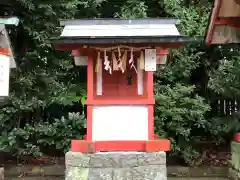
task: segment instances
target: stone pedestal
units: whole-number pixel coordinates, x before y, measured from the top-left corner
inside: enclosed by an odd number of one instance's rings
[[[232,141],[231,146],[231,156],[229,172],[229,177],[234,180],[240,180],[240,142]]]
[[[65,180],[167,180],[166,163],[166,153],[164,152],[149,153],[143,152],[109,152],[90,154],[84,154],[76,152],[67,152],[66,155],[66,169]]]
[[[0,169],[0,180],[4,180],[4,168],[2,166]]]

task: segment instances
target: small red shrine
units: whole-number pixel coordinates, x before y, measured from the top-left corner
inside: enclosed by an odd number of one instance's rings
[[[240,43],[240,0],[215,0],[215,2],[214,7],[212,11],[209,25],[206,36],[206,40],[207,44],[225,44],[236,43]]]
[[[155,152],[170,150],[170,142],[166,139],[157,139],[154,133],[154,107],[155,101],[153,87],[153,75],[157,68],[157,63],[162,67],[166,62],[166,57],[170,48],[176,48],[182,46],[187,42],[192,41],[191,39],[181,35],[176,27],[178,20],[168,19],[148,19],[126,20],[114,19],[110,20],[106,19],[94,19],[90,20],[70,20],[62,21],[61,24],[64,28],[60,37],[52,39],[53,43],[57,50],[71,51],[75,61],[76,65],[87,66],[87,136],[86,140],[72,140],[71,147],[71,152],[101,152],[128,151]]]
[[[6,26],[13,25],[18,26],[19,21],[18,18],[14,17],[10,18],[0,18],[0,105],[2,105],[1,103],[5,102],[9,95],[9,86],[10,76],[10,72],[12,68],[16,68],[16,64],[11,43],[8,32]]]

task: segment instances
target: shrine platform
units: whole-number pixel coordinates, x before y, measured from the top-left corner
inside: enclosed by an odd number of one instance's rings
[[[68,180],[78,179],[85,180],[91,179],[92,180],[118,180],[122,179],[127,180],[156,180],[156,178],[159,180],[167,180],[166,154],[165,152],[148,153],[142,152],[102,152],[91,154],[84,154],[77,152],[68,152],[65,157],[66,165],[66,170],[65,179]]]

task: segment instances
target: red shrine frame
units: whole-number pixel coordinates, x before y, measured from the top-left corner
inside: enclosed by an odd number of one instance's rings
[[[87,131],[86,140],[72,140],[71,147],[71,151],[76,152],[82,152],[86,153],[89,151],[89,147],[93,152],[104,151],[145,151],[149,152],[166,151],[170,151],[170,141],[166,139],[158,139],[158,136],[154,134],[154,106],[155,102],[153,88],[154,87],[153,82],[153,72],[145,72],[146,79],[146,90],[147,94],[146,94],[145,98],[127,99],[128,98],[120,99],[116,99],[108,98],[110,99],[102,98],[96,98],[94,84],[95,84],[94,79],[94,58],[96,53],[93,52],[93,50],[86,51],[82,50],[75,50],[71,52],[73,56],[80,55],[88,55],[87,78],[88,76],[87,87],[87,94],[88,94],[86,102],[87,106]],[[127,105],[125,104],[140,105],[144,105],[144,104],[148,106],[148,137],[149,141],[100,141],[92,142],[92,117],[93,105]],[[165,56],[167,53],[165,49],[164,48],[163,53]]]
[[[153,76],[154,72],[146,72],[147,84],[146,83],[147,91],[147,98],[137,99],[136,100],[130,99],[108,99],[110,100],[102,99],[95,99],[94,82],[94,60],[95,54],[93,49],[89,49],[80,45],[75,44],[69,45],[65,45],[59,44],[55,49],[62,50],[71,50],[73,56],[80,55],[88,56],[87,75],[88,78],[87,83],[87,98],[86,102],[87,106],[87,134],[83,140],[71,140],[71,151],[74,152],[82,152],[82,153],[111,151],[109,152],[126,151],[149,152],[170,151],[170,147],[171,143],[168,139],[158,139],[158,135],[154,134],[154,104],[155,106]],[[93,105],[123,105],[127,104],[138,105],[144,105],[144,104],[148,106],[148,141],[92,141],[92,117]],[[169,48],[179,47],[185,45],[182,43],[173,43],[175,44],[167,43],[160,44],[155,44],[156,47],[162,47],[159,49],[157,49],[157,53],[161,55],[161,49],[163,55],[167,55],[169,50],[165,50]],[[139,46],[143,44],[138,44]]]

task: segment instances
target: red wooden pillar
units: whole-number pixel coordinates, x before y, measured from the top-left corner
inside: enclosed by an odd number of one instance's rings
[[[153,79],[153,74],[155,73],[151,72],[147,72],[147,91],[148,95],[147,93],[149,103],[148,106],[148,139],[150,140],[154,140],[154,104],[150,104],[151,101],[152,103],[154,98]]]
[[[93,101],[94,93],[93,85],[94,79],[94,65],[93,58],[92,54],[89,54],[88,57],[87,75],[87,101],[85,102],[91,102]],[[92,103],[88,103],[90,104],[87,104],[87,139],[88,141],[92,141],[92,111],[93,107]]]

